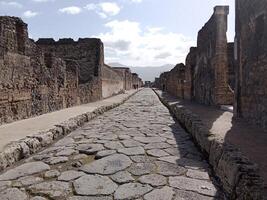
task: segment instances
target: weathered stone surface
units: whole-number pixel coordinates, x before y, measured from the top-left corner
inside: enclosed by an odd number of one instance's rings
[[[176,194],[174,200],[213,200],[217,198],[211,197],[207,197],[209,196],[199,194],[195,192],[180,190],[176,190]]]
[[[145,184],[149,184],[153,186],[162,186],[167,184],[167,178],[161,175],[155,174],[151,174],[142,176],[138,179],[141,183]]]
[[[121,184],[122,183],[126,183],[131,182],[135,180],[131,175],[129,172],[125,171],[120,171],[122,172],[117,172],[117,173],[110,176],[111,179],[116,182]]]
[[[0,196],[1,200],[27,200],[27,195],[23,192],[16,188],[10,188],[5,190],[1,192],[0,191]]]
[[[103,145],[108,149],[114,149],[112,150],[116,149],[115,150],[119,149],[124,148],[122,144],[120,142],[116,141],[110,141],[112,142],[108,142]]]
[[[145,195],[144,198],[146,200],[172,200],[175,194],[175,193],[172,188],[171,188],[167,186],[166,186],[161,189],[155,189],[151,192]]]
[[[166,138],[158,137],[134,137],[134,141],[135,140],[139,142],[148,144],[149,143],[156,143],[165,142],[166,140]]]
[[[130,139],[132,140],[123,140],[122,142],[125,147],[139,147],[143,145],[143,144],[137,141]]]
[[[116,191],[114,195],[114,198],[118,200],[134,199],[140,197],[145,194],[151,191],[152,189],[152,187],[148,185],[143,185],[139,183],[126,183],[128,184],[121,185]]]
[[[94,197],[84,196],[74,196],[67,199],[70,200],[113,200],[113,197],[106,196],[100,197],[92,196]]]
[[[169,163],[161,161],[156,161],[156,165],[158,166],[158,173],[162,175],[168,176],[172,176],[183,175],[188,171],[183,167],[179,166],[176,164]]]
[[[62,173],[61,174],[58,178],[59,181],[69,181],[74,180],[84,175],[85,175],[85,173],[76,171],[74,170],[68,170],[70,171],[66,171]]]
[[[202,180],[198,180],[184,177],[171,177],[170,176],[169,181],[170,186],[178,189],[192,191],[198,192],[198,193],[210,196],[216,196],[217,190],[214,185],[210,182]]]
[[[169,156],[169,154],[163,150],[159,149],[153,149],[151,150],[147,150],[147,154],[155,157],[162,157]]]
[[[129,172],[134,175],[138,176],[147,174],[151,173],[156,170],[156,165],[152,163],[148,162],[144,163],[135,163],[131,165],[128,169]]]
[[[11,180],[18,179],[18,178],[30,175],[45,171],[50,169],[49,165],[46,164],[42,162],[29,162],[31,163],[26,163],[19,166],[4,173],[5,174],[0,175],[0,181],[9,180]]]
[[[97,152],[97,154],[95,156],[96,159],[100,159],[111,155],[116,153],[116,150],[105,150]]]
[[[130,158],[135,162],[140,163],[151,162],[157,159],[155,157],[147,156],[139,155],[141,156],[131,156]]]
[[[60,163],[64,163],[68,161],[68,157],[64,156],[61,156],[57,157],[49,157],[49,158],[44,160],[44,162],[51,165],[55,165]]]
[[[109,156],[93,162],[89,164],[82,167],[81,170],[87,173],[95,173],[104,175],[113,174],[117,172],[125,169],[131,165],[132,163],[132,162],[128,156],[121,154],[115,154],[110,156]]]
[[[151,149],[161,149],[170,148],[171,146],[169,144],[165,143],[150,143],[146,145],[145,144],[144,149],[148,150]]]
[[[198,179],[209,180],[210,178],[209,179],[209,174],[207,172],[203,172],[198,170],[193,170],[189,169],[186,174],[187,176],[191,178]]]
[[[31,200],[48,200],[45,198],[40,196],[36,196],[30,199]]]
[[[32,194],[41,195],[46,195],[53,199],[66,198],[72,191],[69,183],[62,182],[58,181],[52,181],[50,182],[45,182],[33,185],[29,187],[29,191],[30,190]]]
[[[118,152],[129,156],[138,155],[144,155],[145,153],[144,149],[141,147],[133,147],[129,148],[123,148],[118,150]]]
[[[177,162],[180,158],[181,157],[173,156],[168,156],[164,157],[161,157],[157,159],[159,160],[171,163],[176,164],[177,164]]]
[[[46,172],[45,171],[44,177],[47,178],[54,178],[59,176],[60,174],[61,173],[57,170],[51,170]]]
[[[118,186],[110,179],[108,177],[96,175],[87,175],[83,176],[78,179],[73,183],[76,194],[81,195],[89,195],[87,196],[96,195],[109,195],[113,193],[117,188]]]
[[[16,180],[14,184],[13,182],[13,186],[20,187],[25,186],[23,187],[28,186],[39,183],[43,181],[43,178],[39,177],[29,176],[25,176],[27,177],[23,177],[19,178],[17,181]]]

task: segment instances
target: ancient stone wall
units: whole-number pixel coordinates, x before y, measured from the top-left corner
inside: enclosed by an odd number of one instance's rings
[[[264,128],[267,128],[267,54],[267,0],[255,0],[251,1],[247,0],[236,0],[236,57],[237,61],[236,86],[235,113],[236,117],[242,117],[255,124]]]
[[[228,83],[229,77],[228,62],[227,39],[226,35],[227,29],[227,18],[229,11],[229,6],[216,6],[214,9],[214,13],[212,16],[202,29],[199,31],[198,36],[197,47],[198,49],[197,58],[194,76],[194,92],[195,100],[199,102],[205,104],[210,105],[233,104],[233,92],[230,87]]]
[[[40,39],[36,42],[39,47],[43,50],[45,54],[51,54],[64,59],[66,62],[70,61],[74,61],[77,63],[79,71],[79,98],[80,103],[86,103],[98,100],[102,98],[101,68],[103,67],[104,63],[103,43],[98,39],[91,38],[79,39],[77,42],[72,39],[61,39],[57,42],[52,39],[44,39]]]
[[[132,73],[132,88],[137,89],[143,86],[142,80],[138,77],[138,74],[134,73]]]
[[[64,82],[66,79],[66,66],[64,61],[59,58],[52,56],[44,56],[39,48],[28,37],[27,26],[21,19],[13,17],[0,17],[0,25],[1,29],[0,40],[1,45],[0,70],[0,124],[26,118],[48,112],[60,109],[63,107],[62,87],[64,87]]]
[[[228,83],[232,90],[236,89],[235,88],[235,67],[234,50],[234,43],[228,43],[227,47],[228,57]]]
[[[129,68],[119,67],[114,67],[113,69],[117,71],[120,75],[121,76],[123,77],[124,81],[124,90],[128,90],[132,89],[132,77],[131,70]]]
[[[166,80],[166,91],[174,96],[181,98],[184,98],[184,88],[185,72],[185,68],[184,64],[180,63],[181,64],[178,64],[169,72],[167,77]]]
[[[123,92],[124,90],[124,77],[119,73],[111,67],[107,65],[103,65],[101,72],[102,86],[102,94],[103,98],[106,98]]]
[[[191,46],[190,51],[186,58],[185,73],[184,90],[184,98],[188,100],[193,100],[194,98],[194,73],[196,65],[197,48],[196,47],[192,47]]]

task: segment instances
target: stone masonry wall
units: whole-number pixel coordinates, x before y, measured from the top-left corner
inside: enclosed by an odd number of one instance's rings
[[[0,17],[0,44],[1,42],[0,70],[0,124],[11,122],[17,120],[26,118],[60,109],[64,107],[63,87],[65,87],[66,75],[66,64],[62,59],[52,56],[44,56],[39,48],[28,37],[27,26],[21,19],[13,17]],[[69,76],[75,76],[71,72]]]
[[[185,68],[184,64],[180,63],[181,64],[177,64],[169,73],[166,80],[166,91],[171,94],[175,96],[180,98],[184,98],[184,88],[185,72]]]
[[[119,67],[114,67],[112,68],[118,72],[116,73],[118,73],[123,77],[124,81],[124,90],[128,90],[132,89],[132,77],[131,70],[129,68]]]
[[[124,80],[122,75],[120,74],[115,70],[109,66],[104,64],[101,72],[102,86],[102,94],[103,98],[106,98],[120,93],[124,91]]]
[[[190,51],[186,58],[185,75],[184,91],[184,95],[185,99],[189,100],[193,100],[194,98],[194,72],[196,65],[196,61],[197,49],[196,47],[192,47],[191,46]]]
[[[265,128],[267,127],[267,54],[267,0],[255,0],[251,1],[247,0],[236,0],[236,58],[238,63],[236,77],[236,86],[235,113],[236,117],[242,117],[259,126]]]
[[[77,63],[79,72],[79,102],[83,104],[89,102],[96,101],[102,98],[101,68],[103,67],[104,63],[103,43],[99,39],[90,38],[80,39],[77,42],[72,39],[61,39],[57,42],[52,39],[40,39],[36,42],[39,47],[47,54],[51,54],[64,59],[66,62],[70,61],[74,61]]]
[[[205,104],[210,105],[233,104],[233,92],[230,88],[228,84],[228,78],[229,74],[228,69],[228,63],[227,40],[226,36],[227,28],[227,18],[229,11],[229,6],[216,6],[214,9],[214,13],[210,19],[205,25],[198,33],[197,49],[198,47],[197,61],[194,76],[194,90],[195,100],[199,102]]]

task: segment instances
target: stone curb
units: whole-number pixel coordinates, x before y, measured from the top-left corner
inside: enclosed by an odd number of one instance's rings
[[[6,146],[2,152],[0,152],[0,172],[5,169],[11,166],[17,162],[23,159],[28,157],[33,154],[50,145],[59,139],[67,135],[71,132],[80,127],[94,118],[104,113],[105,112],[121,105],[140,90],[139,90],[124,98],[121,102],[112,104],[107,106],[102,106],[94,110],[95,111],[85,113],[69,119],[60,124],[54,125],[54,128],[46,131],[41,131],[36,134],[37,135],[29,136],[20,140],[12,142]]]
[[[204,124],[199,116],[193,113],[188,109],[178,103],[171,103],[167,98],[163,97],[155,90],[154,91],[161,101],[170,111],[174,115],[184,128],[189,132],[204,154],[208,156],[209,163],[212,166],[216,176],[218,177],[221,183],[223,188],[229,199],[235,199],[242,200],[246,199],[253,200],[258,200],[263,199],[263,180],[260,176],[258,166],[254,163],[250,162],[248,158],[247,158],[241,153],[239,149],[230,144],[226,143],[222,140],[214,136]]]

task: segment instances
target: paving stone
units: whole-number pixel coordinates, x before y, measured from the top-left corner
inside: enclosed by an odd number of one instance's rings
[[[127,140],[131,138],[131,136],[124,134],[126,135],[120,135],[117,137],[121,140]]]
[[[132,163],[132,162],[128,156],[121,154],[115,154],[110,156],[109,156],[95,161],[89,164],[85,165],[80,169],[86,173],[95,174],[93,173],[105,175],[110,175],[125,169],[129,167]]]
[[[214,185],[210,182],[203,180],[192,179],[190,178],[180,176],[178,177],[171,177],[169,178],[169,182],[170,186],[175,188],[183,190],[194,191],[200,194],[211,196],[216,196],[217,190]]]
[[[31,200],[48,200],[45,198],[40,196],[36,196],[30,199]]]
[[[61,173],[57,170],[51,170],[46,172],[45,171],[44,177],[47,178],[55,178],[59,176],[60,174]]]
[[[104,146],[101,144],[83,144],[85,145],[80,145],[76,148],[79,152],[80,153],[88,155],[92,155],[97,153],[99,151],[105,150]]]
[[[63,150],[62,150],[57,153],[56,152],[56,156],[68,156],[79,153],[75,150],[73,149],[65,149]]]
[[[137,141],[143,143],[147,143],[145,144],[150,143],[156,143],[165,142],[166,140],[166,138],[158,137],[134,137],[133,139]]]
[[[26,163],[14,168],[15,169],[11,169],[4,173],[5,174],[0,175],[0,181],[11,180],[17,179],[21,177],[27,176],[42,172],[50,169],[49,165],[46,164],[42,162],[38,161],[36,162],[34,162]]]
[[[11,186],[12,182],[10,181],[0,181],[0,191],[5,190],[3,189],[7,189],[7,187]]]
[[[172,147],[168,144],[166,143],[161,142],[163,143],[150,143],[145,145],[144,148],[144,149],[148,150],[151,149],[163,149]]]
[[[191,178],[198,179],[209,180],[210,178],[208,173],[206,172],[201,171],[197,170],[193,170],[189,169],[188,170],[186,174],[186,175]]]
[[[129,172],[134,175],[138,176],[147,174],[151,173],[156,170],[156,165],[152,163],[147,162],[145,163],[133,163],[128,169]]]
[[[164,187],[160,189],[155,189],[151,192],[147,194],[144,196],[144,200],[172,200],[175,194],[175,193],[172,188],[171,188],[167,186]]]
[[[135,179],[133,178],[129,172],[125,171],[120,171],[122,172],[117,172],[117,173],[110,176],[111,179],[116,182],[120,184],[124,183],[128,183],[134,181]]]
[[[76,142],[73,140],[75,139],[68,137],[66,138],[64,138],[55,143],[54,146],[64,146],[71,145]]]
[[[145,156],[140,155],[142,156],[130,156],[131,159],[135,162],[151,162],[157,159],[154,157],[143,155]]]
[[[95,154],[95,159],[100,159],[111,155],[116,153],[116,150],[105,150],[97,152],[96,156]]]
[[[108,135],[101,136],[100,139],[105,140],[110,140],[108,141],[112,140],[115,140],[119,137],[117,135],[113,134],[106,134]]]
[[[143,146],[143,144],[137,141],[130,139],[129,140],[125,140],[121,141],[125,147],[138,147]]]
[[[76,194],[85,196],[85,195],[89,196],[94,195],[109,195],[113,193],[117,188],[118,187],[116,183],[115,183],[109,178],[105,176],[95,175],[85,175],[74,181],[73,185],[75,190]]]
[[[108,142],[103,145],[108,149],[116,150],[119,149],[124,148],[124,147],[120,142],[116,141],[110,141],[112,142]]]
[[[47,159],[44,160],[45,163],[52,165],[56,165],[56,164],[68,162],[68,157],[64,156],[60,156],[58,157],[51,157]]]
[[[94,197],[84,196],[74,196],[67,199],[70,200],[113,200],[113,197],[107,196],[100,197],[92,196]]]
[[[182,158],[177,160],[177,164],[178,164],[187,168],[194,169],[208,169],[209,167],[209,165],[205,162],[203,162],[199,161],[186,158]]]
[[[150,149],[152,150],[147,150],[147,154],[155,157],[160,157],[169,156],[169,154],[163,150],[159,149]]]
[[[130,148],[123,148],[118,150],[118,152],[123,154],[131,156],[134,155],[144,155],[145,153],[144,149],[141,147],[132,147]]]
[[[0,196],[1,200],[26,200],[28,199],[26,194],[18,189],[16,188],[9,188],[5,190],[1,192],[0,191]]]
[[[66,198],[72,191],[71,187],[70,187],[69,183],[57,181],[53,181],[49,182],[45,182],[33,185],[29,187],[29,189],[32,194],[39,195],[44,195],[48,196],[52,199],[57,200],[57,199]]]
[[[58,178],[59,181],[71,181],[76,179],[84,175],[85,175],[85,173],[73,170],[68,170],[70,171],[66,171],[62,173],[61,174]]]
[[[170,176],[185,175],[187,171],[184,167],[179,166],[175,164],[165,162],[161,161],[157,161],[155,162],[158,167],[158,173],[165,176]]]
[[[219,198],[209,197],[205,195],[206,196],[197,193],[195,192],[187,191],[179,190],[175,190],[176,194],[174,200],[215,200],[216,199],[220,200],[225,198]]]
[[[176,156],[168,156],[164,157],[161,157],[157,159],[163,161],[170,163],[175,164],[177,164],[177,160],[181,159],[180,158]]]
[[[13,186],[17,187],[21,187],[24,186],[22,187],[28,186],[39,183],[43,181],[43,178],[39,177],[29,176],[25,176],[27,177],[22,177],[17,180],[13,183]]]
[[[121,185],[116,191],[114,195],[114,198],[117,200],[128,200],[138,198],[151,191],[152,189],[152,187],[148,185],[144,185],[139,183],[126,183],[128,184]]]
[[[167,184],[167,178],[161,175],[155,174],[151,174],[142,176],[138,179],[141,183],[145,184],[149,184],[153,186],[162,186]]]
[[[182,151],[177,148],[167,148],[163,150],[165,151],[171,155],[174,156],[182,157],[187,153],[183,152],[180,152]]]

